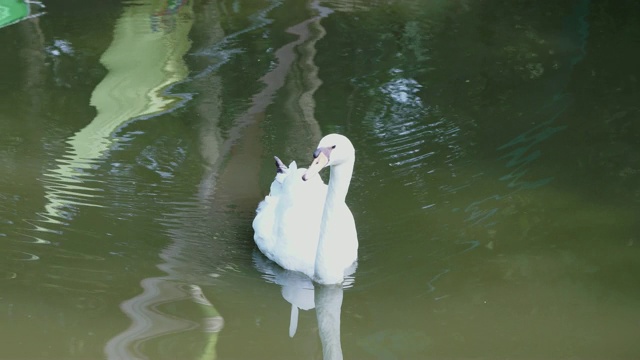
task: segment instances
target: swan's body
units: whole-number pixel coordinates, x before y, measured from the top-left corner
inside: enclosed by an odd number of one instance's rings
[[[337,134],[330,134],[323,138],[314,154],[314,160],[308,169],[298,168],[293,161],[288,169],[277,159],[278,173],[270,188],[270,194],[259,204],[253,226],[255,232],[254,239],[259,249],[269,258],[285,269],[302,272],[319,283],[333,284],[342,282],[346,271],[351,270],[357,258],[358,241],[354,218],[345,201],[353,170],[355,151],[348,138]],[[331,166],[329,186],[325,185],[316,173],[326,166]]]

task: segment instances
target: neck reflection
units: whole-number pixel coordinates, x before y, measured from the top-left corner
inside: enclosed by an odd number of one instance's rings
[[[283,298],[291,304],[291,311],[289,327],[289,336],[293,338],[298,330],[298,316],[300,310],[308,311],[315,308],[319,336],[321,341],[323,357],[324,360],[336,360],[343,359],[340,334],[341,310],[344,288],[352,285],[355,279],[351,276],[345,278],[344,284],[328,285],[314,284],[309,277],[301,273],[283,269],[269,260],[257,250],[253,253],[254,267],[263,274],[263,278],[270,282],[280,285]]]

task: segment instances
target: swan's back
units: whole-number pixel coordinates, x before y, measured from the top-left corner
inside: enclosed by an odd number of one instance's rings
[[[254,239],[259,249],[269,258],[284,268],[305,273],[309,276],[313,275],[316,252],[319,236],[320,224],[326,196],[327,187],[318,176],[305,182],[301,179],[306,170],[302,168],[298,169],[294,161],[288,169],[282,168],[272,183],[270,189],[270,194],[259,204],[253,226],[255,232]]]

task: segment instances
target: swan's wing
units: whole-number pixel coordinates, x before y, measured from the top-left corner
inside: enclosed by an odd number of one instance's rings
[[[303,272],[312,277],[321,218],[327,191],[327,187],[318,176],[306,181],[302,180],[302,176],[307,169],[297,167],[296,163],[292,162],[288,168],[282,172],[277,173],[276,178],[271,185],[271,192],[258,207],[256,217],[253,223],[253,227],[255,231],[254,239],[260,250],[269,258],[285,268]]]
[[[294,172],[292,172],[284,181],[278,207],[278,213],[283,216],[279,222],[281,234],[286,234],[286,238],[292,240],[295,247],[299,246],[304,246],[300,239],[317,238],[319,231],[319,227],[327,191],[327,187],[322,181],[320,177],[306,181],[302,180],[302,176],[307,169],[299,168]]]

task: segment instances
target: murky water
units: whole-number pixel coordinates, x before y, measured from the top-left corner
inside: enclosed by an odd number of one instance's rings
[[[20,12],[0,30],[0,201],[0,359],[115,359],[316,359],[323,358],[371,359],[454,358],[513,359],[638,358],[640,354],[640,121],[640,7],[636,1],[603,2],[580,0],[562,2],[504,1],[159,1],[114,2],[86,1],[32,4],[32,13]],[[285,271],[264,258],[253,245],[251,220],[274,175],[272,155],[306,164],[320,137],[332,131],[348,135],[357,149],[356,169],[348,201],[356,219],[360,241],[359,264],[353,279],[343,287],[315,287],[305,276]]]

